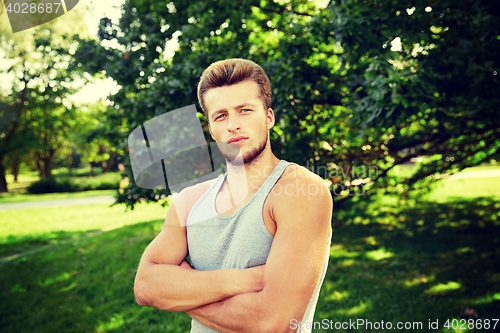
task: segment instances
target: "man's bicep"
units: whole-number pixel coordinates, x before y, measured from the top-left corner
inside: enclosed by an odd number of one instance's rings
[[[301,304],[304,306],[298,308],[305,310],[317,284],[323,268],[327,251],[328,243],[327,237],[322,236],[316,239],[311,238],[305,233],[299,235],[294,232],[286,231],[277,231],[270,254],[266,263],[264,275],[264,288],[266,292],[272,293],[279,304],[291,302],[297,304]]]
[[[163,229],[149,245],[146,249],[141,260],[141,263],[168,264],[179,265],[186,257],[188,252],[187,248],[186,227],[181,226],[175,205],[171,205],[168,210]]]
[[[329,238],[331,237],[331,224],[332,204],[330,195],[326,192],[309,198],[289,197],[281,202],[275,213],[277,229],[273,243],[266,265],[264,276],[264,291],[274,299],[277,306],[285,311],[281,316],[288,317],[288,321],[293,318],[301,320],[320,278],[328,249]]]
[[[210,181],[187,188],[177,194],[168,209],[163,229],[151,243],[145,251],[141,260],[141,264],[145,262],[160,264],[170,264],[179,265],[186,257],[188,253],[186,230],[186,224],[188,215],[193,205],[212,183],[212,181]]]

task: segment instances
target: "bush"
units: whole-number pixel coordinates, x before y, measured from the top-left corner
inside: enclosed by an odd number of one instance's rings
[[[118,189],[121,178],[120,173],[108,173],[94,177],[54,178],[45,179],[37,181],[31,184],[27,189],[29,193],[34,194],[68,192],[73,192],[93,190]]]
[[[50,178],[48,179],[43,179],[35,182],[30,185],[27,189],[29,193],[36,194],[46,193],[67,192],[72,192],[79,191],[66,179],[60,179],[56,180],[55,178]]]

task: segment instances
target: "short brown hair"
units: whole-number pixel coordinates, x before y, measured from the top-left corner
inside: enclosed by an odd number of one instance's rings
[[[270,108],[272,95],[270,81],[263,69],[257,64],[252,61],[244,59],[227,59],[213,63],[203,72],[198,85],[198,100],[203,110],[207,115],[207,112],[203,98],[206,92],[210,89],[235,84],[243,81],[249,79],[257,83],[260,88],[260,96],[266,111]]]

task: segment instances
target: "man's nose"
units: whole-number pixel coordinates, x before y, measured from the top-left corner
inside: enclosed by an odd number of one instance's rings
[[[240,129],[241,127],[241,121],[237,116],[233,115],[228,115],[228,119],[227,126],[228,131],[236,131]]]

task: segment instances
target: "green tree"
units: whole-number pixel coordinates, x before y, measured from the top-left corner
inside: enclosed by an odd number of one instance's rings
[[[0,100],[1,105],[0,114],[2,121],[0,129],[0,192],[8,191],[5,179],[4,157],[8,152],[16,150],[24,154],[30,153],[37,164],[42,178],[50,177],[52,160],[55,153],[77,122],[75,115],[76,110],[66,97],[75,91],[73,81],[80,75],[77,67],[71,67],[71,61],[78,44],[73,38],[74,33],[82,31],[81,13],[73,11],[58,19],[36,28],[14,34],[10,32],[4,19],[0,27],[0,48],[4,62],[9,65],[2,69],[0,74],[11,82],[1,93]]]
[[[490,1],[472,0],[457,4],[451,1],[412,1],[404,3],[395,0],[381,3],[374,1],[270,1],[216,2],[210,1],[170,2],[129,0],[124,4],[123,15],[118,26],[103,18],[100,25],[99,40],[83,42],[77,56],[90,73],[104,73],[117,81],[122,89],[112,97],[113,107],[107,118],[113,129],[124,141],[130,131],[144,122],[163,113],[196,102],[196,86],[203,69],[214,61],[234,57],[246,58],[261,64],[270,77],[273,89],[273,105],[277,118],[277,124],[271,134],[273,149],[279,157],[310,166],[315,165],[314,171],[332,182],[332,193],[340,199],[349,197],[356,189],[371,192],[381,188],[392,192],[403,193],[411,189],[424,188],[440,173],[452,172],[498,157],[500,145],[498,119],[498,80],[500,43],[499,16],[495,6]],[[133,206],[140,197],[156,201],[161,191],[140,189],[132,183],[117,201]],[[429,157],[411,177],[400,178],[391,173],[392,168],[422,154]],[[179,46],[173,57],[169,57],[164,45],[177,37]],[[118,47],[110,47],[112,40]]]
[[[344,51],[344,71],[349,97],[344,105],[352,112],[351,125],[361,129],[369,149],[347,157],[348,159],[363,156],[369,160],[375,157],[380,163],[381,172],[377,180],[378,187],[383,187],[392,192],[401,192],[415,188],[426,188],[429,182],[438,179],[437,175],[456,171],[498,158],[500,145],[500,123],[498,116],[500,97],[498,93],[500,64],[500,8],[491,1],[473,0],[458,2],[442,0],[438,1],[414,1],[403,3],[396,1],[377,2],[373,1],[345,1],[340,5],[331,4],[323,14],[326,20],[332,22],[331,28],[335,40],[339,41]],[[428,160],[411,176],[405,179],[384,176],[395,166],[421,155],[427,156]]]
[[[114,167],[124,154],[124,149],[118,148],[119,146],[123,146],[122,136],[117,137],[115,129],[111,128],[108,119],[108,113],[112,112],[112,107],[105,105],[101,100],[91,104],[81,106],[84,111],[81,119],[82,123],[80,127],[81,133],[77,134],[79,150],[83,158],[93,166],[98,163],[101,164],[103,173],[107,173]]]

